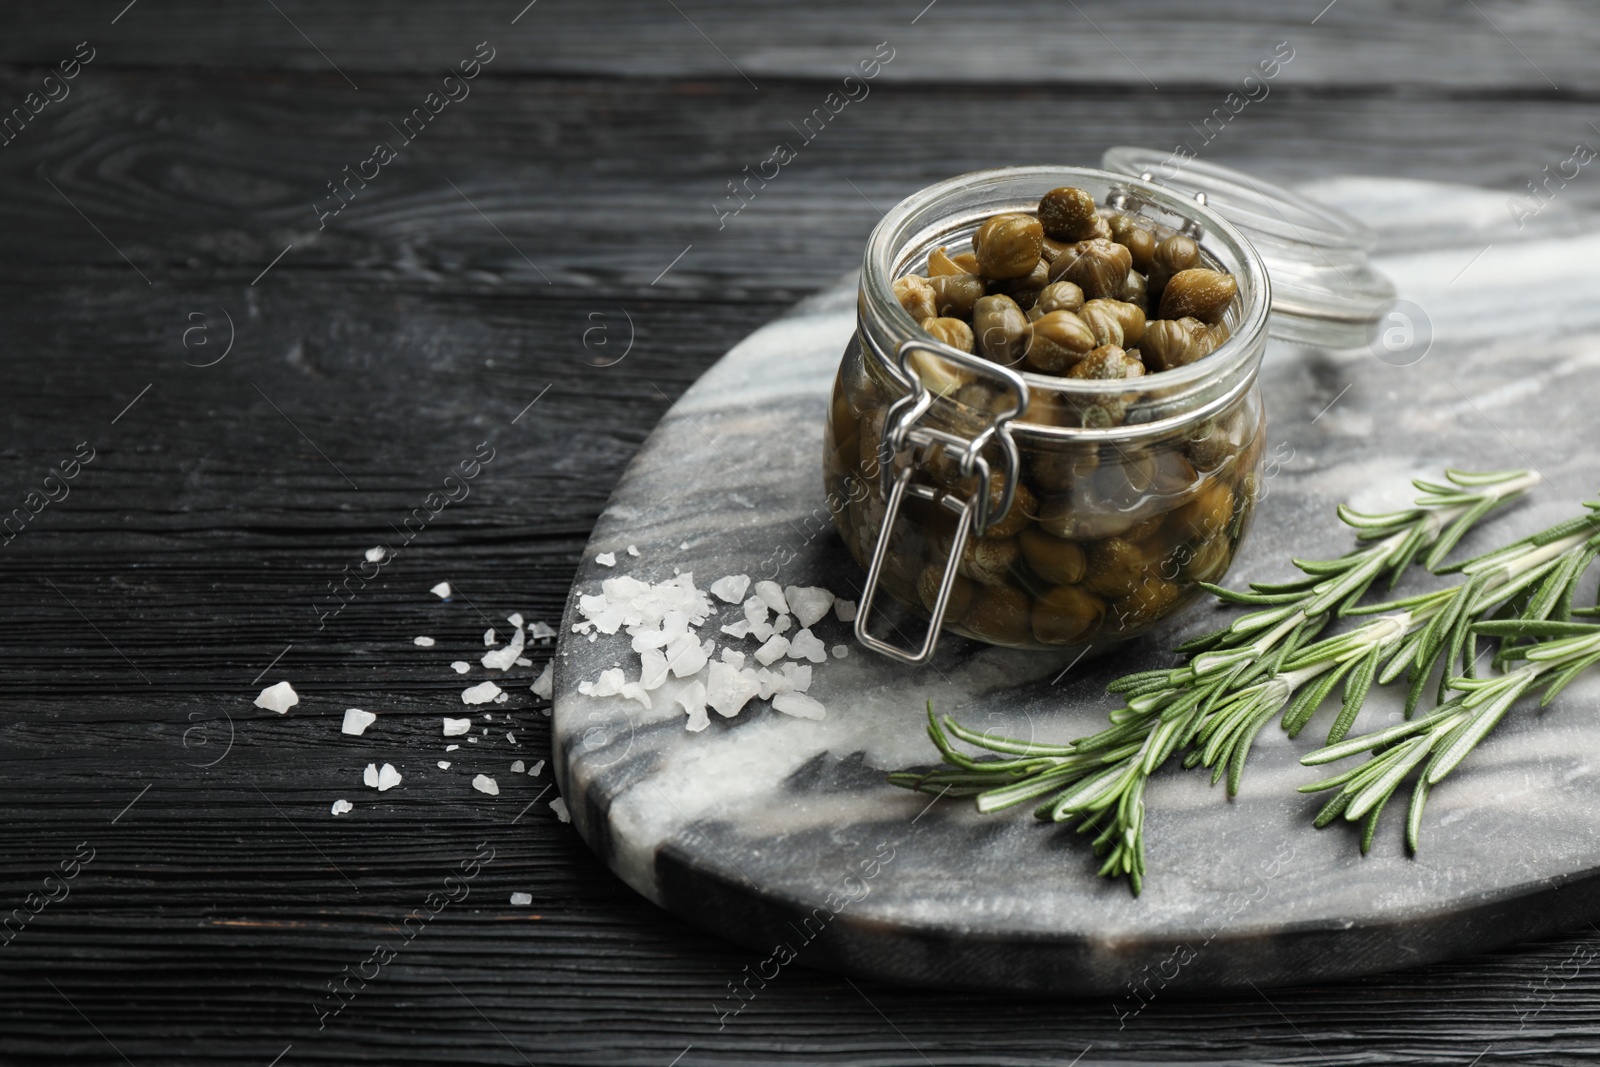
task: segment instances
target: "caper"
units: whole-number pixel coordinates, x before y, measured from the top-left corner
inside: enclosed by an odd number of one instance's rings
[[[1215,536],[1227,528],[1232,517],[1234,505],[1234,495],[1230,485],[1219,479],[1212,479],[1195,497],[1174,513],[1173,518],[1175,532],[1181,538],[1188,540],[1202,540]]]
[[[1084,482],[1092,476],[1099,464],[1098,454],[1092,449],[1077,448],[1061,449],[1047,449],[1042,445],[1028,456],[1028,473],[1035,486],[1045,493],[1063,493]]]
[[[974,234],[973,243],[980,274],[991,280],[1024,277],[1031,273],[1041,257],[1043,232],[1037,219],[1022,214],[1003,214],[992,217],[983,223]]]
[[[993,362],[1006,366],[1014,365],[1026,350],[1031,327],[1020,307],[1008,296],[997,294],[983,297],[974,302],[972,316],[977,352]]]
[[[1094,222],[1098,217],[1094,197],[1083,189],[1072,187],[1059,187],[1044,194],[1038,205],[1038,217],[1046,236],[1063,241],[1078,241],[1094,236]]]
[[[1136,269],[1130,269],[1122,289],[1117,295],[1117,299],[1134,305],[1144,312],[1148,307],[1148,284],[1145,276]]]
[[[1086,572],[1082,584],[1091,591],[1109,597],[1122,597],[1132,592],[1144,577],[1151,561],[1144,549],[1121,537],[1112,537],[1090,543],[1086,550]]]
[[[1000,645],[1023,645],[1029,642],[1032,633],[1031,618],[1031,601],[1027,594],[1011,585],[977,588],[972,602],[960,620],[962,626],[983,639]]]
[[[1199,246],[1192,238],[1181,234],[1173,234],[1160,241],[1156,246],[1150,267],[1146,272],[1149,290],[1152,297],[1158,297],[1172,276],[1184,270],[1199,266],[1201,261]]]
[[[1011,296],[1023,310],[1031,308],[1042,290],[1048,283],[1049,263],[1041,258],[1037,263],[1033,271],[1021,278],[992,282],[988,285],[991,293],[1000,293]]]
[[[1137,544],[1143,543],[1156,535],[1164,527],[1167,515],[1163,513],[1150,516],[1131,527],[1121,535],[1125,539]]]
[[[944,615],[945,621],[959,620],[971,604],[974,594],[974,584],[968,579],[958,574],[954,578]],[[935,607],[937,595],[943,576],[943,567],[930,565],[922,570],[916,583],[919,597],[925,609],[931,614]]]
[[[1106,344],[1093,349],[1067,371],[1067,377],[1094,380],[1109,380],[1139,377],[1145,373],[1145,368],[1137,358],[1128,356],[1123,348],[1111,344]]]
[[[1226,570],[1231,558],[1231,544],[1225,534],[1220,533],[1202,542],[1191,550],[1182,568],[1182,575],[1192,581],[1216,582]]]
[[[929,254],[928,265],[928,276],[930,280],[936,277],[967,273],[953,261],[946,247],[939,247]]]
[[[1111,612],[1120,630],[1129,631],[1147,626],[1161,618],[1178,598],[1181,591],[1176,584],[1157,575],[1147,575],[1130,591],[1113,602]]]
[[[1043,238],[1041,256],[1046,260],[1052,263],[1075,242],[1055,240],[1047,235]]]
[[[970,316],[975,302],[986,294],[987,287],[983,278],[974,272],[935,276],[930,280],[936,308],[939,315],[962,317]]]
[[[1066,372],[1097,345],[1096,337],[1087,323],[1072,311],[1053,311],[1034,320],[1025,356],[1029,366],[1044,373],[1058,375]]]
[[[1208,324],[1217,323],[1238,292],[1237,284],[1232,276],[1226,273],[1204,268],[1193,268],[1179,272],[1172,277],[1163,291],[1160,303],[1160,313],[1163,318],[1170,319],[1194,318]]]
[[[1217,471],[1240,450],[1240,444],[1233,438],[1224,424],[1218,420],[1210,420],[1191,433],[1185,440],[1184,449],[1191,461],[1198,470],[1206,472]]]
[[[1037,497],[1027,485],[1019,482],[1016,486],[1011,507],[1003,518],[998,514],[1002,503],[1006,475],[1002,472],[996,471],[991,474],[989,485],[989,511],[990,525],[983,533],[984,538],[1009,538],[1015,536],[1032,522],[1032,515],[1037,512]]]
[[[974,337],[971,327],[960,318],[942,317],[924,320],[922,324],[923,329],[939,342],[967,353],[974,353]]]
[[[1084,575],[1086,559],[1083,550],[1077,543],[1054,537],[1034,526],[1021,531],[1019,542],[1022,553],[1032,570],[1041,578],[1054,585],[1072,584],[1081,581]]]
[[[1128,514],[1097,494],[1092,483],[1082,484],[1069,493],[1058,494],[1042,498],[1039,506],[1038,527],[1052,536],[1070,541],[1087,542],[1120,536],[1143,519],[1143,513]]]
[[[919,323],[926,319],[937,317],[937,308],[934,290],[927,279],[917,275],[908,275],[893,281],[893,291],[901,306]]]
[[[960,573],[983,586],[996,586],[1008,584],[1010,568],[1015,564],[1020,554],[1020,547],[1015,537],[969,536],[964,545],[959,567]]]
[[[962,272],[976,275],[980,273],[976,255],[968,250],[957,253],[952,253],[949,258]]]
[[[1153,261],[1156,244],[1155,238],[1149,230],[1139,225],[1137,217],[1129,215],[1118,215],[1110,221],[1111,239],[1129,249],[1132,259],[1133,269],[1142,272],[1148,272]]]
[[[1114,344],[1124,348],[1139,345],[1145,331],[1146,323],[1144,311],[1133,303],[1101,298],[1088,301],[1078,315],[1093,329],[1100,344]],[[1115,323],[1116,329],[1111,328],[1110,323]]]
[[[1131,255],[1125,247],[1106,239],[1097,238],[1078,243],[1060,255],[1051,265],[1050,281],[1064,280],[1076,283],[1088,298],[1114,297],[1121,291],[1131,267]]]
[[[1075,312],[1085,305],[1083,290],[1077,285],[1068,281],[1051,282],[1043,288],[1034,304],[1033,310],[1046,314],[1057,311]]]
[[[956,393],[965,385],[973,381],[973,376],[970,372],[948,360],[939,357],[930,352],[918,350],[909,354],[908,362],[924,386],[937,397],[949,396]],[[965,328],[959,320],[931,319],[924,322],[924,328],[933,333],[929,325],[944,322],[955,322]],[[934,339],[943,340],[936,333]]]
[[[1031,620],[1032,633],[1037,640],[1046,644],[1070,644],[1081,641],[1098,626],[1105,612],[1104,601],[1075,585],[1062,585],[1044,594],[1034,602]]]
[[[1195,361],[1212,351],[1207,345],[1209,336],[1199,319],[1159,319],[1148,321],[1140,347],[1142,356],[1151,369],[1158,371],[1175,369]]]

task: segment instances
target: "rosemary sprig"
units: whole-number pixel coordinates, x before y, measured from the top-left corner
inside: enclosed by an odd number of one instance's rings
[[[975,796],[980,811],[995,811],[1044,796],[1035,816],[1055,822],[1077,822],[1079,832],[1092,832],[1102,876],[1128,875],[1133,892],[1139,893],[1145,868],[1143,792],[1149,776],[1179,749],[1193,745],[1185,764],[1214,766],[1214,783],[1226,770],[1230,795],[1237,790],[1246,757],[1257,734],[1299,687],[1317,677],[1320,681],[1289,708],[1298,729],[1337,682],[1348,674],[1344,709],[1334,727],[1344,736],[1384,656],[1396,651],[1430,667],[1446,644],[1406,645],[1401,641],[1425,623],[1431,625],[1457,602],[1447,597],[1411,598],[1398,614],[1320,642],[1315,640],[1331,619],[1351,612],[1373,583],[1387,575],[1391,586],[1418,556],[1432,569],[1478,520],[1539,481],[1532,472],[1447,473],[1449,484],[1415,481],[1423,496],[1408,510],[1370,516],[1341,505],[1338,516],[1370,544],[1333,561],[1294,560],[1305,577],[1282,584],[1255,583],[1246,593],[1207,585],[1221,600],[1260,608],[1178,648],[1192,657],[1181,667],[1125,675],[1108,688],[1124,697],[1125,706],[1111,713],[1110,728],[1063,746],[1044,746],[975,734],[929,710],[929,735],[949,766],[929,771],[891,774],[892,783],[921,791]],[[1011,758],[978,760],[958,752],[950,738]]]

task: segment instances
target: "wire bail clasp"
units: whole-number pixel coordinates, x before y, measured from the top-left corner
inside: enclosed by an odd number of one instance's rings
[[[933,655],[968,534],[980,535],[1007,515],[1013,504],[1020,477],[1020,456],[1008,425],[1028,410],[1029,388],[1019,372],[932,340],[912,339],[900,343],[890,367],[909,391],[887,410],[879,451],[880,489],[887,503],[854,627],[857,639],[869,649],[909,664],[926,663]],[[933,502],[957,514],[956,529],[930,616],[928,631],[916,651],[904,649],[871,635],[868,625],[896,520],[907,494]],[[920,378],[910,359],[919,352],[955,365],[981,379],[999,385],[1009,405],[992,415],[979,432],[969,437],[922,422],[938,399]],[[940,453],[958,456],[957,469],[960,480],[976,477],[976,488],[970,493],[952,492],[944,486],[912,481],[915,473],[928,471],[927,461]],[[991,509],[991,466],[984,452],[992,446],[998,448],[1002,465],[998,507]]]

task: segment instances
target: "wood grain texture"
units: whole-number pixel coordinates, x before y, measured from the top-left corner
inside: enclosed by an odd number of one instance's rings
[[[932,995],[861,985],[795,967],[721,1029],[713,1007],[752,956],[661,914],[608,875],[542,801],[513,822],[550,776],[511,783],[508,761],[545,754],[545,721],[524,683],[510,704],[519,743],[480,741],[473,756],[504,788],[491,799],[437,768],[440,715],[461,708],[449,660],[481,654],[481,630],[509,611],[554,621],[588,531],[620,470],[661,412],[720,352],[784,306],[851,267],[879,210],[931,180],[995,162],[1092,162],[1107,143],[1185,139],[1276,40],[1298,49],[1270,97],[1241,112],[1206,155],[1286,178],[1365,172],[1468,181],[1511,191],[1591,137],[1595,17],[1576,3],[1337,6],[1229,4],[1172,24],[1173,5],[958,5],[827,5],[692,3],[587,4],[487,5],[220,5],[142,0],[29,9],[0,39],[0,101],[14,106],[86,37],[100,50],[71,89],[0,151],[0,449],[10,510],[83,440],[98,456],[0,555],[0,810],[7,816],[0,914],[18,905],[85,840],[96,859],[0,953],[0,1062],[310,1064],[317,1063],[850,1064],[1262,1063],[1583,1063],[1600,1043],[1600,978],[1586,958],[1594,931],[1446,967],[1255,997],[1156,1000],[1120,1025],[1111,1005]],[[469,99],[451,105],[323,231],[311,204],[482,39],[499,51]],[[314,599],[484,439],[498,450],[466,501],[445,509],[351,606],[319,632]],[[713,205],[881,39],[898,49],[869,98],[849,107],[723,230]],[[326,983],[363,960],[483,840],[497,859],[321,1032]],[[251,707],[257,674],[291,643],[279,666],[304,701],[284,718]],[[225,361],[182,343],[197,311],[217,344],[229,313],[237,342]],[[357,783],[371,759],[404,765],[405,785],[380,797]],[[584,332],[599,322],[620,346],[632,315],[636,344],[619,365]],[[341,737],[336,722],[348,705],[381,714],[366,738]],[[1600,202],[1585,173],[1541,220]],[[442,605],[425,591],[443,578],[472,598]],[[237,732],[224,761],[200,770],[222,743],[228,714]],[[352,816],[327,815],[339,795],[359,804]],[[759,84],[754,91],[694,26]]]

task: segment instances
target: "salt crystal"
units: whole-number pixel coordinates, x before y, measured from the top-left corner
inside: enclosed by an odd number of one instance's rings
[[[519,628],[524,625],[524,619],[521,613],[513,613],[506,618],[514,626]]]
[[[783,674],[790,684],[791,691],[801,693],[808,692],[811,683],[813,668],[809,665],[802,665],[787,661],[782,667]]]
[[[342,734],[357,736],[361,735],[377,718],[375,714],[356,708],[351,708],[345,710],[341,730]]]
[[[796,692],[776,696],[772,701],[774,709],[789,715],[805,719],[820,720],[825,717],[825,706],[809,696]]]
[[[525,636],[520,626],[514,630],[510,642],[504,647],[486,652],[481,659],[481,665],[487,669],[503,671],[510,669],[521,655],[525,644]]]
[[[489,795],[499,795],[499,787],[494,779],[480,773],[472,781],[472,787],[476,790]]]
[[[737,604],[743,599],[751,581],[747,574],[725,576],[713,583],[710,587],[710,591],[720,599],[729,604]]]
[[[458,736],[469,733],[472,726],[471,718],[454,718],[444,717],[443,721],[443,737]]]
[[[470,743],[477,743],[478,741],[477,737],[468,736],[466,740]]]
[[[624,698],[637,701],[646,709],[651,709],[653,704],[649,691],[639,682],[625,682],[618,694]]]
[[[541,773],[545,765],[545,761],[541,759],[536,762],[530,769],[528,772],[531,776],[536,776]]]
[[[720,627],[721,632],[737,638],[743,638],[749,635],[751,631],[751,623],[747,620],[740,620],[740,621]]]
[[[492,713],[486,712],[482,714],[482,718],[488,721],[492,721],[493,717]]]
[[[544,622],[535,621],[530,628],[530,636],[536,640],[542,640],[552,638],[556,636],[556,631]]]
[[[514,734],[511,732],[507,732],[506,737],[507,743],[515,744],[517,743]]]
[[[599,595],[580,595],[578,605],[580,614],[601,633],[612,634],[625,625],[655,627],[667,612],[675,610],[684,613],[692,625],[699,625],[710,615],[711,605],[705,594],[694,587],[692,572],[686,572],[670,580],[654,585],[626,576],[604,579]]]
[[[533,661],[525,657],[518,657],[515,662],[515,666],[530,667],[533,665]]]
[[[642,554],[635,545],[629,544],[626,550],[628,555],[634,557],[638,557]]]
[[[688,677],[696,674],[705,666],[711,651],[705,646],[711,642],[702,643],[694,633],[680,635],[674,639],[665,652],[667,662],[674,676],[680,678]]]
[[[461,746],[458,744],[446,745],[445,752],[452,752],[458,750]]]
[[[448,582],[440,582],[430,589],[430,592],[443,599],[448,599],[451,595],[451,588]]]
[[[835,601],[835,595],[825,588],[788,586],[783,590],[790,610],[797,618],[801,627],[809,628],[825,617]]]
[[[833,606],[836,617],[842,622],[853,622],[857,613],[857,602],[848,600],[836,599]]]
[[[377,790],[382,792],[401,784],[402,778],[400,773],[392,764],[386,763],[379,770],[376,783]]]
[[[805,659],[815,663],[824,663],[827,658],[826,647],[822,641],[814,636],[809,629],[801,629],[790,641],[787,655],[794,659]]]
[[[553,664],[547,661],[542,672],[532,684],[530,688],[535,695],[544,699],[550,699],[553,691]]]
[[[485,681],[464,690],[461,695],[462,702],[469,705],[486,703],[498,696],[502,691],[493,681]]]
[[[614,567],[616,563],[616,558],[614,552],[599,553],[596,557],[596,562],[603,566],[610,567]]]
[[[516,760],[511,765],[509,770],[513,773],[523,773],[525,769],[524,761],[520,760]]]
[[[344,799],[338,799],[333,804],[331,808],[331,813],[336,816],[350,812],[354,809],[354,805],[350,802]]]
[[[768,580],[756,582],[754,590],[756,596],[770,609],[780,614],[786,613],[790,610],[782,588],[776,582]]]
[[[771,632],[779,634],[786,634],[793,624],[791,616],[786,613],[779,613],[774,619],[771,628]]]
[[[370,562],[380,562],[385,558],[386,552],[385,548],[381,546],[366,550],[365,555],[365,559]]]
[[[713,662],[710,666],[709,677],[706,686],[706,702],[722,716],[730,718],[738,714],[749,700],[759,693],[759,684],[742,670],[726,662]]]
[[[551,801],[549,805],[552,810],[557,816],[559,821],[563,823],[568,823],[571,821],[570,816],[565,800],[559,797]]]
[[[437,762],[438,769],[447,770],[451,768],[451,761],[445,760],[441,760]]]
[[[509,699],[509,694],[502,692],[493,697],[494,702],[498,704],[507,702]]]
[[[654,649],[649,649],[641,653],[641,673],[640,684],[644,690],[653,690],[659,688],[668,678],[668,663],[664,653]]]
[[[470,664],[465,661],[458,661],[451,662],[451,667],[457,674],[466,674],[470,669]]]
[[[514,906],[528,906],[532,904],[533,899],[531,893],[521,892],[514,892],[510,894],[510,903]]]
[[[369,763],[363,773],[363,784],[369,787],[377,788],[378,783],[379,769],[375,763]]]
[[[706,700],[707,692],[705,684],[696,680],[681,688],[674,697],[674,702],[684,708],[688,716],[687,729],[692,732],[703,731],[709,724],[709,719],[706,713]]]
[[[720,657],[722,662],[731,666],[741,669],[745,666],[746,658],[746,654],[730,648],[721,650]]]
[[[619,667],[602,672],[596,681],[580,683],[578,687],[580,694],[595,697],[602,697],[618,695],[625,683],[624,672]]]
[[[434,647],[435,641],[432,637],[426,636],[418,636],[413,639],[414,646],[423,647]]]
[[[483,639],[483,643],[485,647],[491,647],[496,644],[497,638],[495,629],[490,628],[485,631]]]
[[[780,635],[773,635],[755,653],[755,659],[764,666],[768,666],[784,656],[789,649],[790,643],[788,639]]]
[[[687,551],[690,547],[690,542],[687,540],[683,540],[678,547],[680,551]]]
[[[254,702],[255,706],[282,714],[299,703],[299,697],[288,681],[282,681],[262,690]]]
[[[849,649],[846,645],[840,644],[832,647],[831,652],[834,658],[838,659],[842,659],[847,657],[849,653]]]

